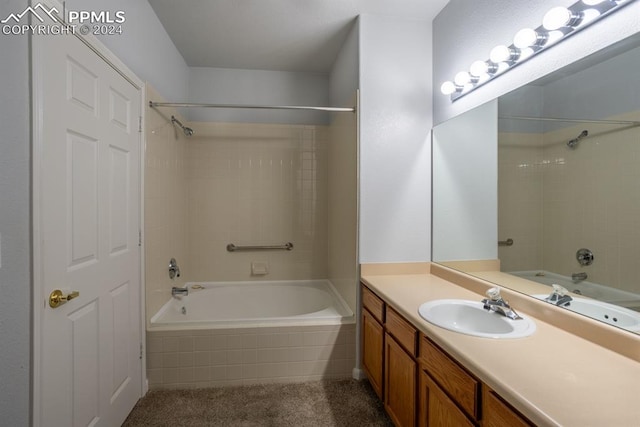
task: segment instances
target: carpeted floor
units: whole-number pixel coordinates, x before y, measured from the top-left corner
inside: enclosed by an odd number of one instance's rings
[[[295,384],[275,384],[189,390],[162,390],[152,391],[139,401],[123,425],[127,427],[140,426],[238,426],[244,427],[255,426],[283,427],[290,426],[300,427],[307,426],[319,427],[342,426],[393,426],[382,405],[367,381],[345,380],[336,380]]]

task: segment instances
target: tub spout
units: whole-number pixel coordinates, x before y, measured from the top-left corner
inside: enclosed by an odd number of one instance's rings
[[[188,292],[189,294],[188,288],[172,287],[171,291],[172,297],[177,297],[188,296]]]
[[[587,273],[585,272],[582,272],[578,273],[572,273],[571,277],[572,279],[572,281],[583,281],[587,279],[588,277]]]

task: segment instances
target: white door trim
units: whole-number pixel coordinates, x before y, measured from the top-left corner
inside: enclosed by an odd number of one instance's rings
[[[39,37],[30,35],[31,46],[32,112],[32,255],[33,262],[32,318],[32,332],[31,336],[32,356],[31,364],[32,412],[32,422],[34,427],[40,427],[41,393],[38,386],[41,376],[41,310],[45,302],[43,298],[44,293],[42,271],[42,239],[41,218],[42,207],[40,203],[42,192],[42,178],[41,173],[43,149],[43,136],[42,132],[43,116],[43,89],[41,85],[45,71],[42,59],[42,48]],[[93,35],[75,35],[98,56],[130,83],[134,86],[140,95],[140,110],[138,114],[141,118],[141,124],[145,121],[145,84],[124,63]],[[141,341],[141,374],[142,394],[148,391],[148,383],[146,379],[145,340],[145,291],[144,248],[140,246],[140,314],[139,324]],[[144,147],[145,141],[144,126],[140,126],[139,136],[140,158],[140,208],[139,229],[144,231]],[[65,10],[57,0],[41,0],[40,3],[50,8],[54,7],[59,11]]]

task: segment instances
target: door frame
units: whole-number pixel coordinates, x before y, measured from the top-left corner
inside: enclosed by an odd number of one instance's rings
[[[33,427],[39,427],[42,395],[39,386],[41,376],[41,340],[42,336],[41,325],[42,320],[41,311],[46,305],[42,270],[43,266],[42,229],[42,207],[40,201],[42,193],[42,177],[41,172],[44,138],[42,130],[43,120],[43,89],[42,84],[46,66],[42,58],[42,47],[39,37],[30,35],[31,47],[30,55],[32,130],[31,148],[32,152],[31,194],[32,264],[33,282],[32,286],[31,363],[31,418]],[[77,34],[75,36],[133,86],[138,91],[140,98],[138,150],[140,150],[139,181],[140,191],[138,227],[140,235],[139,256],[140,285],[138,291],[140,295],[140,317],[138,322],[141,340],[141,379],[140,377],[142,396],[148,391],[148,383],[146,375],[145,303],[144,236],[144,193],[145,137],[144,126],[146,106],[145,91],[145,83],[102,43],[93,34],[84,36]],[[59,12],[64,10],[62,4],[55,0],[41,0],[40,3],[50,8],[55,7]],[[50,37],[61,37],[54,35]],[[119,37],[115,35],[108,37]]]

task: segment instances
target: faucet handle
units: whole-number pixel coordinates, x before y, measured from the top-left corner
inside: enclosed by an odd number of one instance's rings
[[[490,300],[495,301],[501,299],[500,291],[500,287],[494,287],[488,289],[485,294]]]
[[[552,284],[553,294],[557,294],[559,296],[563,296],[567,294],[568,293],[568,289],[560,285],[556,284]]]

